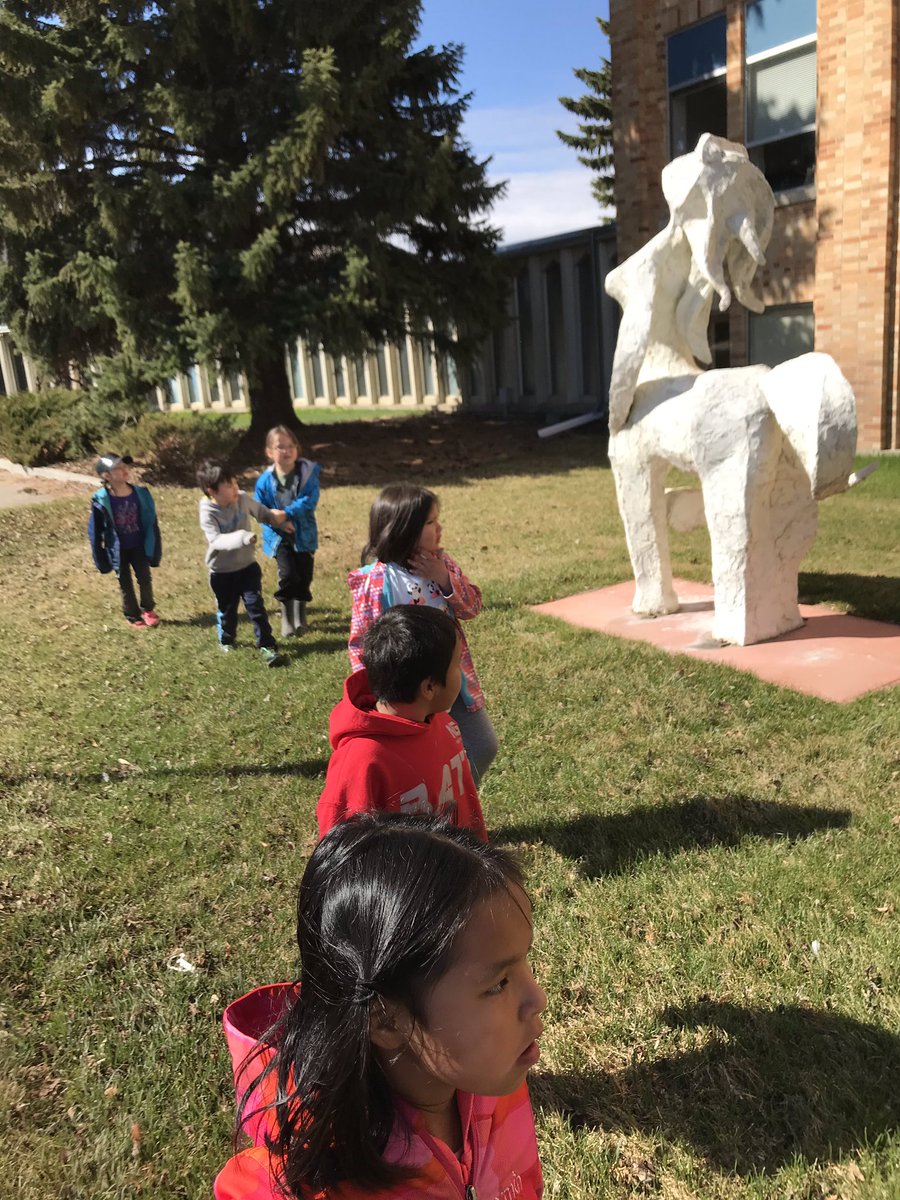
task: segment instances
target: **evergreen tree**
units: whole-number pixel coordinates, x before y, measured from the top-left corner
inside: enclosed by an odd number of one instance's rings
[[[592,193],[604,209],[613,209],[613,214],[603,216],[606,224],[614,219],[612,118],[611,99],[611,65],[608,59],[602,57],[599,69],[575,68],[572,73],[589,90],[578,99],[560,97],[560,102],[566,110],[578,118],[579,134],[572,134],[558,130],[557,135],[564,143],[578,151],[578,160],[598,174],[592,182]],[[604,36],[609,36],[609,22],[597,16],[597,22]]]
[[[0,0],[0,313],[8,314],[18,340],[51,377],[96,367],[103,390],[137,397],[191,360],[241,367],[249,377],[253,438],[274,422],[295,422],[285,368],[285,344],[299,334],[336,352],[360,352],[381,340],[430,333],[439,352],[447,352],[458,329],[463,353],[503,320],[505,283],[495,252],[498,233],[484,219],[498,192],[459,135],[468,98],[456,88],[462,53],[456,45],[412,51],[421,5],[415,0],[167,0],[103,4],[82,0],[44,4]]]

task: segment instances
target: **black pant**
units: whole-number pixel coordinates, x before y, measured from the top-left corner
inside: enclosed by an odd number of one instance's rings
[[[150,611],[155,609],[150,565],[142,546],[129,549],[121,549],[119,567],[117,574],[121,595],[124,616],[131,621],[140,620],[142,611]],[[132,571],[138,583],[140,599],[139,604],[135,592]]]
[[[276,559],[278,574],[278,587],[274,594],[276,600],[281,604],[292,601],[309,602],[312,598],[310,587],[313,578],[314,556],[311,552],[297,551],[282,539],[276,553]]]
[[[276,647],[276,642],[273,636],[262,593],[262,573],[258,563],[252,563],[246,567],[233,572],[211,572],[210,585],[216,597],[218,606],[217,617],[218,638],[222,645],[234,644],[239,606],[241,599],[253,626],[257,647]]]

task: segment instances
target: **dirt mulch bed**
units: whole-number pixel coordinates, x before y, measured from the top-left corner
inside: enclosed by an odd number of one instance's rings
[[[391,481],[406,480],[415,482],[470,479],[510,473],[554,471],[588,463],[605,464],[606,436],[602,421],[547,440],[538,438],[539,423],[533,419],[493,420],[468,415],[435,413],[403,419],[393,418],[324,424],[304,423],[303,454],[323,464],[323,480],[330,486],[353,485],[379,487]],[[0,483],[8,482],[47,498],[86,494],[90,490],[87,484],[0,474]],[[95,457],[56,465],[83,475],[94,475]],[[247,468],[240,480],[244,486],[251,485],[259,469]],[[135,475],[141,479],[141,463],[136,464]]]

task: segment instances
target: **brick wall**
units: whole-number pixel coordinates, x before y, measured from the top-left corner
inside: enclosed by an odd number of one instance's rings
[[[859,439],[861,447],[897,446],[895,373],[897,286],[897,63],[898,3],[894,0],[819,0],[819,83],[817,181],[818,236],[815,297],[816,347],[833,355],[857,392]]]
[[[857,393],[860,448],[900,447],[900,269],[897,244],[900,219],[900,131],[898,127],[898,44],[900,40],[900,0],[818,0],[818,142],[816,199],[779,206],[760,286],[767,304],[814,302],[817,348],[834,355]],[[744,0],[610,0],[615,126],[616,190],[619,260],[633,253],[661,228],[667,217],[659,175],[668,158],[668,106],[666,82],[666,36],[688,25],[723,12],[727,13],[727,136],[740,143],[744,138]],[[746,362],[746,315],[733,311],[730,319],[732,363]]]

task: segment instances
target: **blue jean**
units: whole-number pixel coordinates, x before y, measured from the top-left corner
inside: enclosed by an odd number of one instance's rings
[[[276,644],[266,610],[262,589],[262,573],[258,563],[252,563],[246,567],[233,572],[211,572],[210,577],[210,586],[217,600],[217,626],[219,642],[224,645],[234,644],[239,607],[241,599],[253,626],[257,648],[270,647],[275,648]]]

